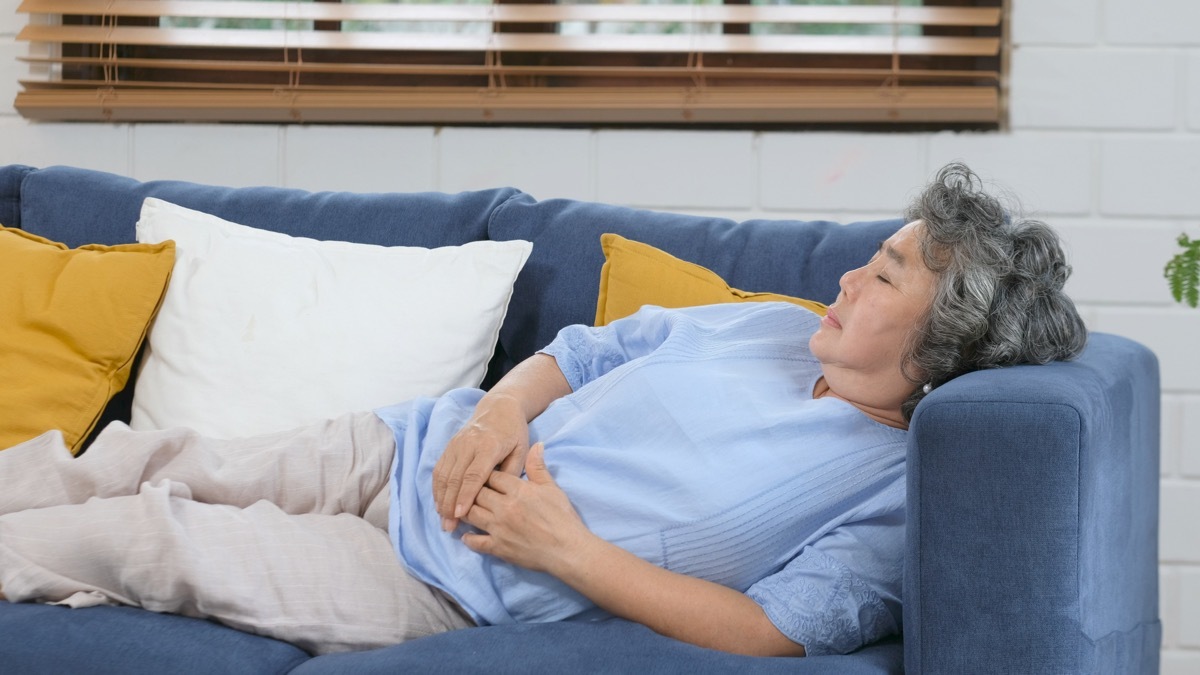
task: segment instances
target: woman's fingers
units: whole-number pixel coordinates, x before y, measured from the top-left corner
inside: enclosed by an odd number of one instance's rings
[[[539,442],[532,447],[527,458],[526,468],[529,479],[538,484],[554,484],[553,478],[545,464],[544,451],[544,447],[543,443]]]
[[[486,532],[495,520],[495,515],[491,510],[477,503],[464,515],[463,520],[469,524]]]
[[[479,507],[493,512],[499,508],[502,501],[502,494],[489,486],[485,486],[479,493],[476,499],[474,508]]]
[[[487,481],[487,485],[490,489],[499,494],[506,495],[518,490],[526,481],[516,476],[498,471],[494,471]]]
[[[432,479],[434,502],[437,510],[443,521],[443,528],[449,531],[456,526],[457,522],[470,507],[480,489],[500,462],[518,452],[520,444],[511,444],[473,427],[466,427],[452,438],[434,468]],[[523,466],[524,454],[522,450],[520,460]]]
[[[526,458],[530,447],[526,444],[517,447],[512,450],[499,466],[500,471],[516,476],[520,476],[525,469]]]
[[[477,406],[472,418],[451,438],[435,466],[432,479],[434,503],[446,530],[453,529],[470,508],[480,489],[497,467],[516,475],[522,474],[528,447],[528,426],[521,409],[505,397],[491,398],[485,396]]]
[[[569,551],[589,533],[563,491],[555,484],[543,464],[539,463],[541,448],[531,451],[528,480],[495,470],[480,490],[471,508],[463,519],[483,532],[463,534],[463,542],[473,551],[495,556],[514,564],[534,570],[547,571],[564,560],[564,551]]]
[[[461,474],[461,482],[457,489],[453,518],[461,518],[468,511],[474,502],[480,490],[495,472],[496,466],[495,459],[482,455],[476,455]]]
[[[458,475],[455,469],[458,457],[457,453],[447,451],[439,459],[435,466],[433,474],[433,487],[435,504],[439,514],[445,518],[450,517],[453,513],[454,505],[457,494],[458,484],[452,484],[452,477]]]

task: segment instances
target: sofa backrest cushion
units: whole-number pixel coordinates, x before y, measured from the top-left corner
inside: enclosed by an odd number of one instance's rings
[[[22,174],[19,222],[4,223],[74,247],[89,243],[114,244],[135,242],[135,227],[145,197],[153,197],[248,226],[322,240],[340,240],[388,246],[397,245],[431,247],[458,245],[486,238],[487,221],[495,207],[519,191],[508,188],[453,194],[431,193],[382,193],[370,194],[308,191],[273,187],[228,188],[181,181],[142,182],[113,174],[70,167],[51,167]],[[0,203],[9,195],[0,193]],[[0,176],[0,189],[6,185]]]
[[[273,187],[227,188],[180,181],[142,181],[94,170],[59,166],[42,169],[21,165],[0,166],[0,223],[75,247],[91,243],[111,245],[136,242],[135,227],[145,197],[153,197],[253,227],[322,240],[340,240],[388,246],[456,246],[487,238],[487,224],[495,207],[520,192],[512,187],[453,194],[431,193],[385,193],[367,194],[307,191]],[[95,427],[93,434],[112,420],[130,421],[133,387],[127,387],[113,398]],[[131,369],[138,371],[141,355]]]
[[[525,239],[534,243],[532,255],[519,276],[500,337],[500,348],[491,373],[496,376],[550,342],[562,327],[575,323],[590,323],[594,321],[601,269],[605,260],[599,237],[607,231],[654,246],[679,258],[710,269],[735,288],[751,292],[772,292],[830,303],[836,299],[840,274],[866,263],[881,242],[902,226],[900,218],[843,225],[824,221],[752,220],[739,223],[729,219],[650,211],[596,203],[558,199],[538,202],[525,193],[506,201],[496,211],[487,232],[493,240]]]
[[[12,228],[20,228],[20,187],[25,177],[36,169],[30,166],[14,164],[10,165],[0,166],[0,224]]]

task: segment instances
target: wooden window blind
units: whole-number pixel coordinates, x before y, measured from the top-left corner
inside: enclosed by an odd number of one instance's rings
[[[28,69],[14,105],[24,117],[44,120],[571,124],[946,124],[993,125],[1001,122],[1004,13],[1001,0],[943,3],[754,4],[761,0],[697,0],[672,4],[594,0],[557,3],[463,0],[436,3],[238,0],[23,0],[17,10],[31,15],[17,39],[29,43]]]

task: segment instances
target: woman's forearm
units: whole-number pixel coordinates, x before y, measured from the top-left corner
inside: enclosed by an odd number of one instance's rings
[[[486,411],[491,404],[502,399],[516,403],[526,423],[531,421],[540,414],[555,400],[571,393],[571,388],[559,367],[555,358],[547,354],[538,353],[518,364],[502,378],[484,395],[476,409],[476,415],[480,414],[480,405]]]
[[[729,652],[765,656],[804,656],[804,648],[784,636],[767,617],[759,605],[742,593],[718,584],[668,571],[645,561],[624,550],[590,534],[588,539],[564,554],[548,571],[610,613],[646,625],[658,633],[700,646]]]

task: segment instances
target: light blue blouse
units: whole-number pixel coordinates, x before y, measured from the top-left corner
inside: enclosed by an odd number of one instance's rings
[[[875,422],[839,399],[811,397],[821,369],[806,344],[820,319],[807,310],[785,303],[745,303],[672,310],[650,307],[604,328],[568,326],[543,351],[556,359],[574,392],[555,402],[530,425],[531,442],[544,441],[547,466],[589,528],[599,536],[669,570],[714,581],[743,592],[762,606],[775,625],[812,655],[847,652],[899,630],[904,533],[904,465],[906,432]],[[483,392],[461,388],[436,399],[422,399],[375,411],[395,432],[398,450],[391,490],[390,534],[401,559],[416,577],[449,593],[481,624],[565,620],[607,616],[585,598],[549,575],[525,570],[466,549],[457,533],[443,533],[432,498],[432,469],[449,439],[467,420]]]

